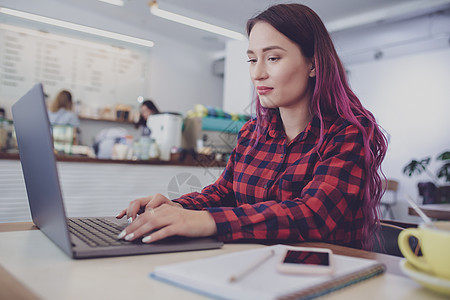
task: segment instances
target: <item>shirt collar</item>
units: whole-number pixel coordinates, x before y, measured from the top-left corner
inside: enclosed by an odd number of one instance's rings
[[[267,128],[266,136],[267,138],[286,137],[286,135],[282,126],[281,117],[278,110],[272,114],[270,118],[266,124]],[[299,141],[304,139],[310,133],[314,134],[316,137],[320,137],[320,120],[317,116],[313,116],[311,120],[308,124],[304,131],[297,136],[294,140]]]
[[[279,136],[284,138],[285,134],[284,131],[281,125],[282,124],[280,115],[278,110],[274,110],[269,120],[268,124],[267,137],[270,138],[275,138]]]

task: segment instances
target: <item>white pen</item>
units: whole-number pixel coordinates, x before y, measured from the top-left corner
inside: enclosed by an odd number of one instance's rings
[[[251,264],[247,265],[237,273],[233,275],[229,278],[229,282],[234,282],[239,280],[246,275],[254,270],[271,257],[275,254],[275,252],[272,248],[271,250],[267,252],[262,256],[253,262]]]

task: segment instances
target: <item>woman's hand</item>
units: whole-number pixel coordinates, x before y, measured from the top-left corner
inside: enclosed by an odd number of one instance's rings
[[[137,199],[131,202],[128,208],[119,213],[117,218],[121,218],[126,214],[128,218],[132,217],[134,221],[117,237],[130,241],[143,237],[142,241],[145,243],[153,242],[171,236],[176,235],[190,237],[202,237],[214,235],[217,231],[215,222],[209,212],[205,211],[186,210],[179,204],[171,201],[162,195],[158,195]],[[138,210],[142,212],[137,218]],[[151,235],[145,235],[151,232]],[[144,212],[141,208],[145,208]]]
[[[173,202],[166,197],[161,194],[157,194],[155,195],[141,198],[131,201],[128,207],[120,212],[116,217],[116,218],[120,219],[126,215],[129,224],[134,220],[135,220],[138,214],[143,213],[151,208],[153,209],[162,205],[162,204],[166,204],[175,206],[182,207],[179,203]]]

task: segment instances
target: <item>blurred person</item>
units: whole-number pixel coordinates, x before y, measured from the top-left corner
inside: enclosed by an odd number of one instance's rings
[[[69,125],[79,129],[80,121],[78,117],[72,110],[72,96],[70,92],[66,90],[63,90],[59,92],[50,105],[48,114],[51,125]]]
[[[138,122],[134,124],[136,128],[141,128],[141,136],[147,137],[150,136],[151,132],[150,128],[147,127],[147,120],[149,116],[155,114],[159,113],[159,111],[155,104],[150,100],[145,100],[142,104],[140,108],[140,116]]]

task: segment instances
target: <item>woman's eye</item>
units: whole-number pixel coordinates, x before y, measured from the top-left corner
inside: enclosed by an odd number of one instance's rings
[[[256,59],[254,58],[249,58],[247,62],[250,63],[255,63],[256,61]]]
[[[279,59],[279,57],[269,57],[268,60],[272,62],[278,61]]]

